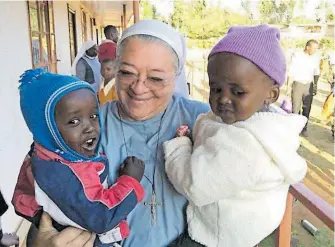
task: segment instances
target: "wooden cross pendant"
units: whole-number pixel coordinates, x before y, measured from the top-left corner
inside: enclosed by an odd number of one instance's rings
[[[157,206],[161,206],[163,204],[161,203],[156,202],[156,195],[154,190],[152,190],[152,194],[151,201],[149,202],[144,202],[145,207],[146,206],[150,206],[151,208],[151,213],[152,221],[151,219],[152,226],[155,226],[156,224],[156,208]]]

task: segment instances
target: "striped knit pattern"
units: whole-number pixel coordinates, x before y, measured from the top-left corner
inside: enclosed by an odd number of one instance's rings
[[[269,25],[259,25],[257,26],[239,26],[231,27],[226,35],[215,45],[210,54],[209,57],[217,53],[226,52],[236,54],[245,58],[257,65],[261,70],[271,78],[281,87],[285,82],[286,74],[286,61],[285,56],[280,44],[280,32],[278,28],[267,26]]]

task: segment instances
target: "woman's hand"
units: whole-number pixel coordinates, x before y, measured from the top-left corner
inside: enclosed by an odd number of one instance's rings
[[[7,233],[2,235],[4,236],[1,239],[0,244],[4,246],[11,246],[19,244],[19,237],[15,234],[17,233]]]
[[[63,232],[58,232],[52,225],[52,220],[47,213],[43,213],[42,218],[41,216],[40,226],[38,231],[37,236],[32,246],[37,247],[43,247],[47,246],[54,247],[93,247],[94,242],[95,238],[95,234],[79,229],[73,227],[69,227],[62,231]]]

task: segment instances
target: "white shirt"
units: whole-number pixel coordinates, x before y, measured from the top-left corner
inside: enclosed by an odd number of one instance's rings
[[[189,201],[187,212],[188,230],[191,238],[208,247],[253,247],[266,237],[279,226],[285,211],[286,200],[289,186],[302,180],[306,173],[307,169],[306,161],[298,155],[297,150],[300,144],[299,134],[308,119],[300,115],[288,114],[271,105],[278,112],[257,112],[249,119],[230,125],[224,124],[221,119],[210,113],[199,116],[193,131],[194,147],[188,137],[181,137],[170,140],[164,144],[167,176],[177,191],[185,196]]]
[[[309,55],[304,52],[300,52],[296,54],[295,54],[292,60],[291,67],[290,65],[289,75],[293,80],[301,83],[306,84],[310,83],[314,81],[314,76],[320,74],[320,60],[319,56],[315,55]]]
[[[112,87],[115,83],[115,77],[111,80],[105,85],[104,84],[105,79],[103,77],[101,80],[100,89],[104,89],[103,90],[105,97],[108,93],[112,88]]]

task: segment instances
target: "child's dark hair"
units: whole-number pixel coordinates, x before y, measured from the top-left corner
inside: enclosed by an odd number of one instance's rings
[[[116,33],[118,32],[116,27],[112,25],[107,25],[104,29],[104,34],[106,35],[109,30],[111,30],[114,34],[118,34]]]
[[[107,58],[105,59],[100,63],[103,64],[108,63],[112,63],[116,60],[114,59]]]

